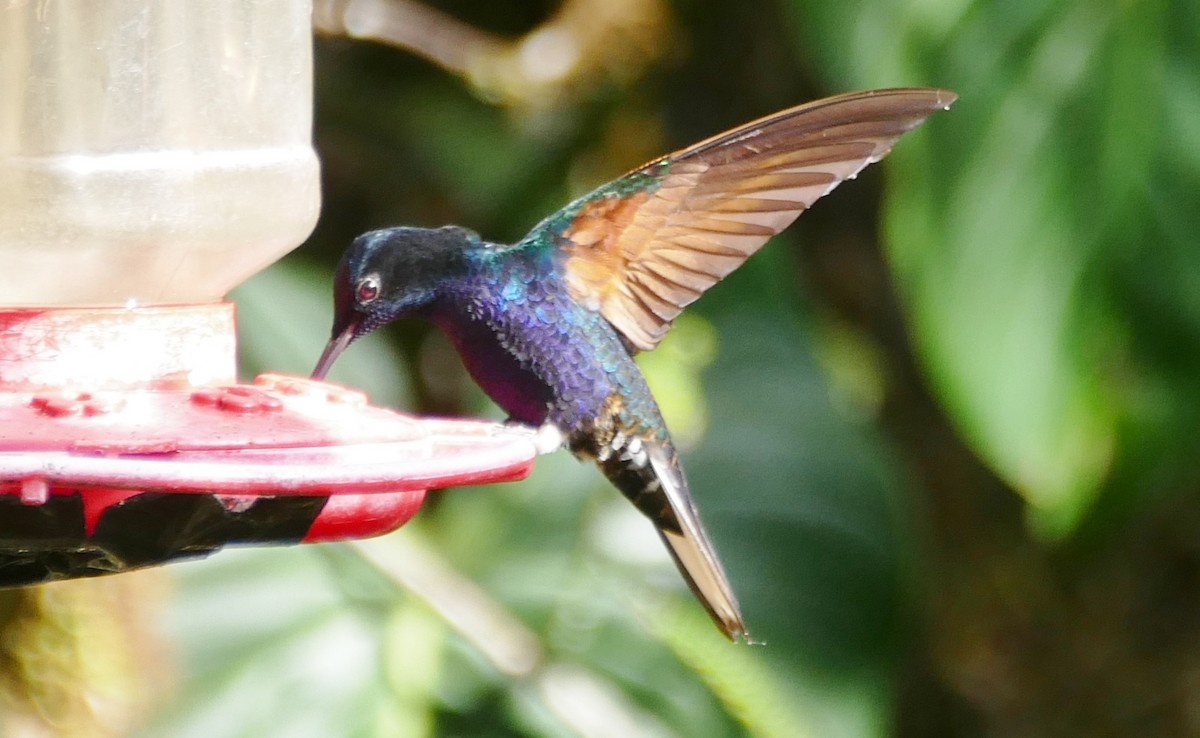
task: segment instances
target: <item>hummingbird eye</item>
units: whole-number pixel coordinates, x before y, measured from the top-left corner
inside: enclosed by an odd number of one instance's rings
[[[361,305],[365,305],[374,301],[379,295],[380,289],[379,278],[377,274],[372,274],[365,277],[358,282],[355,293],[357,302]]]

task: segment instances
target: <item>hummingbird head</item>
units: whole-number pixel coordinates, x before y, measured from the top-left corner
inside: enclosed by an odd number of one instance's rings
[[[340,353],[356,339],[398,318],[418,314],[432,305],[447,282],[465,274],[468,267],[467,249],[480,243],[478,234],[452,225],[434,229],[399,227],[372,231],[357,237],[342,258],[334,277],[334,316],[331,337],[312,375],[316,379],[323,378]]]

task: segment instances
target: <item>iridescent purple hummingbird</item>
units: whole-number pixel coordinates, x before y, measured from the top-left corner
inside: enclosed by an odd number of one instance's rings
[[[335,275],[333,333],[312,376],[321,379],[339,354],[354,340],[399,317],[422,317],[440,326],[458,350],[469,373],[515,422],[535,428],[542,451],[566,445],[577,457],[593,460],[608,478],[654,524],[688,584],[724,634],[732,640],[747,636],[741,610],[695,507],[666,425],[633,357],[656,346],[684,307],[737,267],[821,196],[885,155],[900,136],[955,100],[954,92],[916,88],[851,93],[798,106],[745,125],[649,163],[575,201],[539,224],[515,245],[489,243],[467,229],[451,226],[435,229],[401,227],[372,231],[357,238],[343,257]]]

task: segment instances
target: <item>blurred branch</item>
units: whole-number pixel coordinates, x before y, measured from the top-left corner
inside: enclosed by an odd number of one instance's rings
[[[584,738],[662,737],[673,735],[658,719],[633,704],[616,685],[578,664],[549,661],[539,637],[477,585],[435,554],[414,543],[411,537],[389,536],[367,540],[351,541],[346,544],[395,585],[419,598],[474,647],[501,673],[531,685],[551,713]]]
[[[10,738],[103,738],[129,735],[156,699],[170,689],[172,680],[163,644],[153,631],[163,593],[162,573],[149,571],[102,579],[89,579],[7,590],[0,595],[0,717],[0,734]]]
[[[669,25],[665,0],[566,0],[556,14],[518,39],[509,39],[482,31],[451,16],[411,0],[315,0],[313,17],[316,30],[324,34],[376,41],[412,52],[462,77],[483,94],[510,105],[540,107],[555,105],[578,91],[606,80],[628,85],[666,50]]]
[[[466,76],[474,65],[473,60],[490,58],[500,53],[507,43],[504,39],[479,30],[442,12],[408,0],[318,0],[314,3],[313,18],[316,30],[327,35],[344,35],[354,39],[379,41],[417,54],[454,73]]]
[[[662,609],[656,618],[648,620],[649,626],[658,638],[668,645],[678,658],[700,677],[727,710],[745,728],[747,735],[757,738],[814,738],[823,734],[821,727],[801,711],[791,694],[795,684],[782,679],[767,666],[753,647],[770,645],[765,643],[750,641],[745,648],[712,648],[714,633],[709,619],[693,607],[680,607],[677,603]]]
[[[469,642],[500,672],[510,677],[525,677],[533,672],[543,657],[538,637],[471,580],[459,573],[442,558],[406,538],[391,536],[351,542],[346,544],[394,584],[422,600]]]

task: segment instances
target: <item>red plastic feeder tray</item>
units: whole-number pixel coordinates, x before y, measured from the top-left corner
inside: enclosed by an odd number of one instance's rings
[[[233,383],[233,309],[228,304],[163,308],[22,310],[0,313],[0,586],[116,572],[206,554],[230,544],[315,542],[372,536],[393,530],[415,515],[430,488],[513,480],[527,476],[536,453],[529,432],[490,423],[412,418],[369,405],[363,394],[321,382],[280,375],[262,375],[251,385]]]

